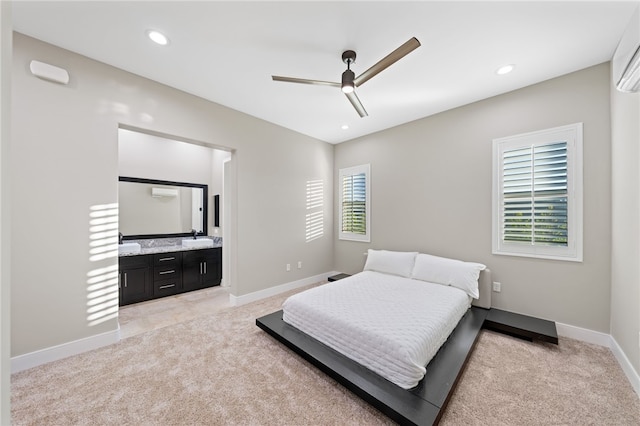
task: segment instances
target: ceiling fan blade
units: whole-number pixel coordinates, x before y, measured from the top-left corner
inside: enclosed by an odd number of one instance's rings
[[[341,83],[334,82],[315,80],[303,79],[290,77],[278,76],[272,76],[273,81],[277,81],[286,82],[306,84],[317,85],[323,85],[337,87],[341,87]]]
[[[382,59],[371,67],[355,78],[354,83],[356,87],[361,85],[379,73],[405,56],[417,48],[422,44],[414,36],[398,48]]]
[[[368,116],[368,114],[364,108],[364,107],[357,96],[355,92],[350,92],[352,93],[347,93],[345,94],[348,99],[356,110],[360,116],[361,118],[367,116]]]

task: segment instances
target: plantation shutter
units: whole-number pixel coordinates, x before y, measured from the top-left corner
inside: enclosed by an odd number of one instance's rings
[[[342,232],[346,232],[364,235],[367,233],[366,224],[366,173],[359,173],[355,174],[342,176],[342,221],[341,226]]]
[[[562,141],[503,151],[503,198],[502,209],[503,221],[502,238],[504,242],[519,242],[534,245],[568,246],[568,207],[567,142]]]

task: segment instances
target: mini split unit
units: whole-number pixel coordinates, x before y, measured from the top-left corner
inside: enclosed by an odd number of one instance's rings
[[[152,187],[151,192],[152,197],[156,198],[165,197],[175,197],[179,194],[177,189],[163,188],[153,188]]]
[[[613,63],[613,81],[619,91],[633,93],[640,92],[640,8],[637,8],[617,47],[612,61]]]

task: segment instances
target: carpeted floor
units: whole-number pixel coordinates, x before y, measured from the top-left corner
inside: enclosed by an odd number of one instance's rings
[[[12,421],[14,425],[377,425],[393,424],[387,418],[301,359],[255,326],[255,318],[279,309],[286,294],[125,339],[120,343],[21,372],[12,376]],[[527,342],[485,330],[442,420],[441,425],[640,425],[640,403],[609,349],[562,338],[559,346]]]

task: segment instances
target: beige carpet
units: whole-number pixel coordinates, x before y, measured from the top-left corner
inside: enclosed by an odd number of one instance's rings
[[[279,309],[284,295],[127,338],[114,345],[15,374],[12,378],[12,420],[14,425],[391,425],[389,420],[277,342],[255,326],[255,318]],[[609,350],[568,339],[561,339],[559,346],[529,343],[491,332],[483,332],[475,352],[442,420],[443,425],[640,425],[640,402]]]

